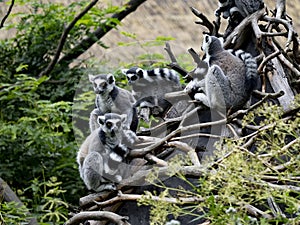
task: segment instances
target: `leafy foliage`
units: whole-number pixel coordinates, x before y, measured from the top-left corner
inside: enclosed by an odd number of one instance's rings
[[[48,100],[40,100],[38,95],[35,91],[45,79],[45,77],[38,79],[32,78],[25,75],[18,75],[18,82],[13,85],[0,84],[2,88],[0,96],[1,105],[8,106],[1,108],[0,113],[1,126],[0,131],[1,135],[0,140],[0,151],[1,169],[0,176],[9,181],[13,187],[25,187],[30,185],[28,181],[38,177],[43,177],[47,180],[54,174],[63,182],[66,190],[72,194],[78,194],[78,187],[82,187],[79,182],[78,174],[75,160],[77,149],[71,128],[72,124],[72,119],[71,102],[60,102],[52,103]]]
[[[61,3],[46,3],[34,0],[21,0],[17,2],[27,6],[29,11],[28,13],[19,12],[12,15],[13,21],[6,26],[6,30],[15,29],[16,33],[14,37],[0,41],[0,61],[2,62],[0,66],[0,71],[6,75],[1,77],[1,81],[5,83],[12,83],[16,81],[15,74],[24,73],[37,78],[41,71],[46,68],[55,54],[60,38],[65,26],[71,22],[74,18],[90,1],[76,1],[67,6],[67,7]],[[92,32],[100,26],[109,26],[114,27],[119,24],[118,20],[110,17],[111,14],[119,12],[125,8],[117,6],[108,3],[107,7],[100,8],[94,7],[77,22],[69,34],[63,49],[62,54],[66,54],[75,46],[81,42],[84,37],[93,35]],[[51,99],[52,101],[65,100],[71,101],[75,91],[75,85],[79,80],[83,72],[82,66],[78,65],[70,67],[67,65],[58,65],[51,74],[51,80],[45,83],[37,90],[41,95],[42,98]],[[103,44],[99,42],[102,47],[108,47]]]
[[[20,206],[19,203],[13,201],[11,202],[0,202],[0,216],[1,224],[16,224],[23,225],[28,224],[28,220],[30,219],[28,215],[28,210],[24,205]]]
[[[62,182],[57,181],[57,177],[50,177],[49,181],[41,181],[37,179],[33,180],[29,188],[25,189],[25,193],[28,191],[32,191],[34,195],[33,201],[35,201],[33,213],[38,219],[41,224],[50,224],[47,222],[51,222],[51,224],[63,224],[67,220],[68,206],[66,202],[62,200],[63,194],[67,192],[61,189]],[[28,202],[28,198],[23,201]]]
[[[196,219],[206,218],[212,224],[271,224],[275,223],[296,224],[300,220],[299,179],[300,164],[299,157],[300,142],[299,135],[300,131],[299,126],[300,118],[299,113],[294,117],[284,117],[282,107],[267,103],[245,116],[243,120],[245,124],[253,123],[258,116],[262,118],[258,125],[259,129],[253,135],[253,145],[250,151],[245,147],[248,138],[232,139],[227,139],[217,146],[216,158],[207,160],[203,167],[203,174],[196,184],[191,183],[188,178],[177,171],[176,175],[190,185],[194,191],[189,191],[179,188],[174,188],[163,186],[155,172],[150,175],[149,182],[164,189],[163,193],[158,196],[160,200],[150,200],[155,193],[146,193],[139,203],[152,206],[151,215],[156,215],[159,211],[159,216],[151,216],[152,224],[164,224],[171,213],[175,218],[180,215],[189,215],[192,211]],[[264,215],[269,214],[269,217],[263,216],[259,218],[248,216],[253,206]],[[179,200],[180,195],[196,199],[194,203],[186,206]],[[165,204],[164,198],[178,198],[178,203],[170,207]],[[294,102],[291,110],[300,108],[300,96],[298,95]],[[180,159],[176,163],[183,163]]]

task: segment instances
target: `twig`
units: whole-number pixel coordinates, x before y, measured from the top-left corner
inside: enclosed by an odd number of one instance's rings
[[[283,65],[286,65],[290,70],[296,74],[296,76],[300,76],[300,72],[297,68],[298,66],[293,65],[283,54],[279,54],[278,57],[281,62],[285,64]],[[275,42],[272,42],[272,46],[274,47],[275,51],[280,51],[278,47],[273,43]]]
[[[137,194],[123,194],[122,192],[118,192],[120,193],[115,197],[106,201],[102,202],[96,202],[97,205],[101,208],[108,207],[106,206],[112,205],[118,202],[127,201],[137,201],[143,198],[148,199],[155,201],[158,201],[168,203],[181,205],[192,204],[197,204],[197,202],[203,202],[204,200],[203,198],[199,197],[177,197],[179,198],[166,197],[152,196],[150,197]]]
[[[282,210],[280,208],[276,203],[274,200],[275,199],[271,196],[272,197],[268,197],[267,200],[269,206],[275,218],[277,217],[286,218],[285,214],[283,214]]]
[[[6,14],[3,18],[0,23],[0,29],[4,27],[4,24],[6,20],[10,14],[14,5],[15,0],[11,0],[11,1],[10,5]]]
[[[195,152],[195,148],[193,148],[189,145],[183,142],[177,141],[172,141],[167,143],[167,146],[171,147],[175,147],[180,149],[186,152],[190,158],[194,166],[200,166],[201,164],[198,157],[197,153]]]
[[[259,101],[252,105],[247,109],[243,110],[238,110],[238,111],[234,113],[229,116],[228,117],[228,121],[232,121],[235,118],[241,115],[245,115],[246,114],[250,111],[256,108],[261,105],[264,101],[270,98],[278,98],[284,95],[284,92],[282,91],[280,91],[276,93],[268,93],[262,98],[263,99]]]
[[[154,163],[158,166],[162,166],[163,167],[168,166],[168,163],[165,161],[161,159],[160,159],[157,157],[149,153],[145,155],[144,158],[148,161]]]
[[[73,28],[78,21],[95,5],[98,1],[99,0],[93,0],[85,9],[76,16],[73,20],[64,30],[59,41],[58,48],[57,46],[56,52],[53,58],[49,64],[46,69],[39,74],[39,77],[50,74],[51,72],[54,68],[60,56],[62,50],[67,38],[69,33]]]
[[[260,64],[257,70],[259,74],[263,72],[262,71],[265,66],[270,60],[274,58],[280,54],[282,53],[278,50],[280,49],[277,49],[276,51],[264,58],[262,62]]]
[[[133,176],[123,180],[121,184],[118,185],[118,190],[122,189],[123,187],[135,185],[145,185],[146,183],[145,179],[146,179],[149,174],[153,172],[153,171],[154,170],[151,169],[147,170],[141,170],[134,174]],[[209,172],[206,167],[200,166],[184,166],[178,169],[178,173],[180,173],[188,177],[198,178]],[[158,177],[170,177],[170,170],[169,166],[167,167],[162,167],[158,169]]]
[[[300,193],[300,187],[291,185],[279,185],[267,182],[262,182],[264,183],[260,183],[264,186],[268,186],[269,187],[277,190],[292,191]]]
[[[171,61],[171,62],[168,66],[179,73],[180,74],[184,77],[189,73],[184,69],[185,68],[180,67],[175,56],[172,51],[169,43],[167,41],[165,46],[164,49],[168,54]]]
[[[267,219],[271,219],[273,218],[270,214],[266,213],[259,209],[251,205],[248,204],[244,205],[244,206],[248,212],[252,215],[256,217],[262,216],[262,217]]]
[[[293,25],[289,22],[285,20],[280,18],[276,18],[270,17],[265,15],[263,18],[265,21],[276,23],[279,23],[283,25],[286,29],[288,33],[288,36],[284,51],[287,52],[288,49],[290,44],[292,43],[293,36],[296,32],[294,30]]]
[[[111,23],[109,24],[101,24],[94,32],[84,39],[59,60],[58,64],[62,65],[67,64],[69,64],[72,60],[77,58],[95,43],[111,30],[114,26],[113,27]],[[120,12],[114,14],[110,17],[119,20],[120,21],[126,17],[128,15],[133,12],[142,4],[147,0],[129,0],[131,1],[127,1],[126,5],[124,5],[125,9]]]
[[[170,140],[175,141],[177,141],[185,139],[189,139],[197,137],[205,137],[209,138],[218,139],[222,138],[222,136],[216,135],[205,133],[195,133],[197,134],[193,134],[184,136],[175,137]]]
[[[142,149],[135,149],[133,150],[129,153],[131,157],[140,157],[156,149],[178,134],[182,133],[180,132],[185,132],[189,131],[196,130],[207,127],[211,126],[218,125],[226,123],[226,119],[224,119],[220,120],[211,122],[202,123],[191,125],[184,127],[180,127],[175,130],[163,138],[158,142],[152,145]]]
[[[199,80],[203,79],[206,74],[208,70],[208,65],[205,61],[201,60],[199,56],[193,48],[189,48],[188,51],[192,57],[197,66],[195,66],[197,67],[190,72],[189,72],[187,76],[194,78],[198,78]]]
[[[91,212],[81,212],[77,214],[70,219],[64,224],[67,225],[77,225],[87,220],[108,220],[118,225],[129,225],[131,224],[126,221],[130,218],[123,216],[121,216],[115,213],[107,211],[95,211]]]
[[[276,18],[281,19],[285,12],[286,1],[284,0],[276,0]]]
[[[218,36],[215,33],[215,31],[213,23],[211,23],[205,15],[195,8],[194,7],[190,7],[191,10],[194,15],[198,17],[201,21],[198,21],[194,23],[199,24],[206,27],[209,31],[210,36],[211,35]]]

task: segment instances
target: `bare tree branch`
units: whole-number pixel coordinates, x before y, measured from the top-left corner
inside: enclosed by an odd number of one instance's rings
[[[238,40],[242,35],[244,30],[246,30],[246,27],[250,25],[257,24],[257,22],[265,13],[265,9],[262,9],[258,11],[245,18],[234,30],[227,38],[224,44],[224,48],[227,48],[238,41]],[[256,27],[255,30],[257,30]],[[260,38],[259,35],[258,38]],[[256,35],[258,35],[257,33]]]
[[[102,26],[97,29],[90,35],[84,39],[77,45],[72,49],[58,61],[58,64],[62,65],[64,64],[68,64],[78,57],[88,49],[95,43],[111,30],[113,27],[112,25],[102,24]],[[147,0],[130,0],[130,1],[126,3],[125,8],[126,6],[126,9],[120,12],[113,15],[112,14],[112,18],[118,19],[120,21],[133,12],[143,3]]]
[[[176,198],[166,197],[162,198],[157,196],[151,196],[151,200],[164,202],[169,203],[182,205],[191,204],[195,204],[198,202],[203,202],[204,200],[203,198],[199,197],[182,197]],[[123,194],[122,192],[118,192],[120,193],[115,197],[106,201],[102,202],[96,202],[97,205],[101,208],[103,208],[121,201],[136,201],[146,197],[142,195],[136,194]]]
[[[154,144],[144,148],[140,149],[135,149],[130,152],[130,156],[133,157],[139,157],[144,155],[154,150],[162,145],[175,136],[180,133],[189,131],[193,130],[197,130],[202,128],[226,123],[226,119],[224,119],[220,120],[211,122],[201,123],[183,127],[180,127],[175,130],[163,138],[158,142]]]
[[[112,212],[106,211],[95,211],[91,212],[81,212],[77,214],[70,219],[64,224],[67,225],[78,225],[82,222],[86,221],[87,220],[108,220],[118,225],[129,225],[131,224],[126,221],[130,218],[122,216],[121,216]]]
[[[218,32],[220,25],[220,17],[216,23],[215,20],[212,24],[205,15],[195,8],[190,6],[191,12],[201,20],[194,23],[199,24],[205,27],[209,30],[208,34],[216,36],[218,36]],[[203,32],[206,33],[208,32]]]
[[[64,30],[62,34],[55,54],[52,60],[49,64],[46,69],[39,74],[39,77],[50,74],[51,72],[54,68],[60,56],[60,54],[66,41],[67,37],[69,33],[73,28],[78,21],[79,20],[99,1],[97,0],[93,0],[85,9],[76,16],[73,20]]]
[[[242,109],[243,110],[238,110],[238,111],[234,113],[229,116],[228,117],[228,121],[232,121],[232,120],[240,115],[244,115],[248,113],[250,111],[258,107],[259,106],[268,99],[271,98],[278,98],[284,95],[284,92],[282,91],[280,91],[276,93],[269,93],[264,96],[263,99],[262,99],[249,107],[249,108],[244,110]]]
[[[0,29],[3,28],[4,24],[6,20],[10,14],[14,5],[15,0],[12,0],[8,10],[6,14],[3,18],[0,23]]]
[[[170,45],[167,41],[164,50],[165,48],[165,50],[168,54],[171,61],[171,62],[168,66],[174,70],[176,71],[183,76],[186,76],[188,72],[178,64],[177,60],[171,49]]]

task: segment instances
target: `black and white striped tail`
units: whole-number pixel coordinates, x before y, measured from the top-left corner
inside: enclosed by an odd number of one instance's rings
[[[152,77],[157,77],[159,79],[164,79],[175,82],[177,84],[179,84],[179,79],[180,81],[179,75],[173,70],[171,70],[167,68],[154,68],[156,69],[148,70],[147,72],[149,77],[154,78]]]
[[[236,51],[232,51],[233,54],[238,57],[244,62],[246,70],[246,82],[245,86],[247,90],[245,91],[253,91],[257,86],[258,75],[257,70],[257,65],[256,60],[251,54],[246,52],[242,50],[238,50]]]

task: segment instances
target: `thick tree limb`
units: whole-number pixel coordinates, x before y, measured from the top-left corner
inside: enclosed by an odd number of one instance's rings
[[[73,20],[64,30],[62,34],[55,54],[53,58],[49,64],[46,69],[39,74],[39,77],[50,74],[51,72],[54,68],[59,58],[64,45],[66,41],[67,37],[69,33],[73,28],[78,21],[79,20],[99,1],[97,0],[93,0],[86,8],[76,16]]]
[[[14,202],[19,203],[18,206],[19,207],[23,206],[23,204],[19,198],[17,196],[12,190],[6,182],[1,178],[0,179],[0,199],[2,199],[7,202]],[[38,224],[36,219],[34,218],[33,218],[29,221],[29,225],[36,225]],[[29,214],[28,216],[30,216]]]
[[[108,220],[118,225],[129,225],[131,224],[126,221],[130,218],[122,216],[121,216],[112,212],[106,211],[95,211],[91,212],[81,212],[77,214],[70,219],[64,224],[67,225],[78,225],[82,222],[86,221],[87,220]]]
[[[6,20],[10,14],[14,5],[15,0],[11,0],[11,3],[8,10],[6,14],[3,18],[0,23],[0,29],[3,27]]]
[[[90,35],[86,38],[82,40],[79,44],[72,49],[58,61],[58,64],[62,65],[63,64],[68,64],[78,57],[88,49],[95,43],[111,30],[113,27],[110,25],[104,25],[102,26],[101,26],[97,29]],[[113,15],[112,14],[112,18],[118,19],[120,21],[133,12],[143,3],[147,0],[131,0],[125,5],[126,9],[120,12]]]
[[[185,77],[188,73],[184,68],[180,67],[180,65],[179,65],[175,56],[172,51],[169,43],[167,42],[166,42],[164,50],[166,51],[169,56],[171,62],[168,66],[179,73],[180,74]]]
[[[265,9],[262,9],[258,11],[245,18],[234,30],[227,38],[224,44],[224,48],[227,48],[233,44],[235,44],[237,41],[242,35],[244,30],[250,25],[257,24],[257,22],[265,13]],[[260,38],[259,36],[258,38]]]

